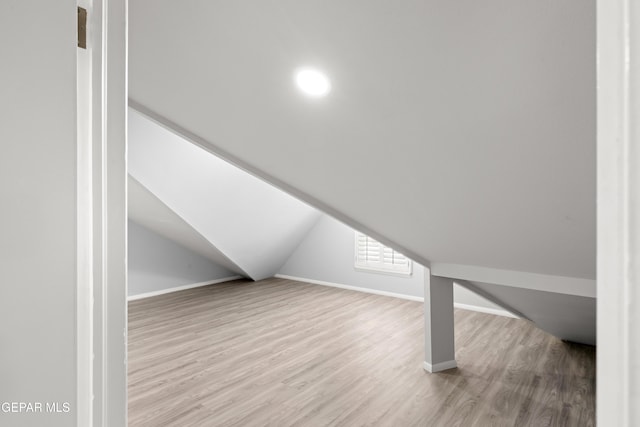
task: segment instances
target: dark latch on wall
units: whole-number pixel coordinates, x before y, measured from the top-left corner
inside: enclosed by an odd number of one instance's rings
[[[87,35],[87,10],[78,6],[77,11],[78,20],[77,18],[78,47],[81,48],[86,49],[87,47],[86,39]]]

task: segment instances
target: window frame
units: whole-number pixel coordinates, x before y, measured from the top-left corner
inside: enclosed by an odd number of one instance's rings
[[[403,254],[367,235],[358,231],[354,231],[354,267],[356,271],[371,272],[381,274],[403,277],[410,277],[413,273],[413,261]],[[384,252],[385,248],[391,250],[394,254],[398,254],[407,259],[407,263],[406,268],[393,268],[390,264],[386,264],[382,261],[377,263],[369,263],[362,261],[359,257],[359,244],[360,236],[364,237],[372,240],[380,245],[380,259],[384,260]]]

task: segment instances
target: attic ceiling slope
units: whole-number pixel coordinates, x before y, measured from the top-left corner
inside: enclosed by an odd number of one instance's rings
[[[243,276],[248,277],[247,273],[205,238],[201,234],[154,195],[139,182],[129,175],[128,180],[128,216],[130,220],[151,230],[162,236],[171,240],[185,247],[227,269]]]
[[[152,197],[170,210],[172,214],[161,211],[141,213],[134,203],[131,215],[143,217],[143,224],[151,227],[155,225],[167,231],[167,225],[162,216],[178,217],[192,229],[196,231],[221,254],[254,280],[272,277],[286,260],[319,218],[319,212],[298,200],[205,151],[154,123],[134,111],[129,111],[129,175],[151,194],[140,193],[148,199]],[[183,240],[187,237],[173,229],[174,239]]]
[[[596,298],[583,296],[562,294],[537,290],[477,282],[468,282],[460,281],[459,284],[487,298],[491,301],[498,301],[500,305],[510,308],[514,312],[533,322],[540,328],[563,340],[592,345],[596,345]]]
[[[131,0],[130,5],[130,100],[206,141],[211,151],[222,152],[289,186],[308,201],[316,201],[326,211],[420,260],[588,279],[595,279],[595,3],[583,0],[519,2],[485,1],[405,0],[400,2],[364,1],[205,1]],[[300,65],[321,68],[331,79],[332,91],[321,100],[301,96],[291,76]]]

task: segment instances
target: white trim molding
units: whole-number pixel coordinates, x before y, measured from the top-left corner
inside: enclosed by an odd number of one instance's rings
[[[366,288],[324,281],[293,276],[277,274],[273,277],[284,279],[318,285],[325,286],[361,292],[397,298],[414,301],[423,302],[424,298],[422,297],[403,294]]]
[[[457,364],[456,360],[447,361],[438,363],[432,365],[425,361],[423,365],[424,370],[430,373],[435,373],[451,369],[457,368]]]
[[[424,302],[424,297],[409,295],[404,294],[378,290],[373,289],[318,280],[281,274],[277,274],[273,277],[306,283],[332,287],[349,290],[385,296],[420,302]],[[454,307],[461,309],[489,314],[514,318],[519,318],[519,317],[505,310],[496,309],[466,304],[454,303]]]
[[[633,0],[597,0],[597,44],[598,54],[597,115],[598,201],[597,205],[598,275],[597,327],[598,345],[597,370],[597,424],[603,426],[631,427],[640,425],[640,79],[640,2]]]
[[[412,301],[424,301],[424,298],[411,295],[400,294],[394,292],[380,291],[376,289],[363,288],[358,286],[344,285],[340,283],[326,282],[323,280],[308,279],[304,277],[289,276],[285,274],[276,274],[274,277],[281,279],[293,280],[295,282],[300,282],[309,283],[313,285],[328,286],[335,288],[346,289],[350,291],[364,292],[364,293],[396,298],[405,299]]]
[[[163,289],[155,291],[137,294],[128,296],[127,299],[129,301],[133,301],[152,297],[181,291],[201,287],[227,282],[235,280],[242,279],[242,276],[236,275],[237,276],[232,276],[209,281],[201,282]]]

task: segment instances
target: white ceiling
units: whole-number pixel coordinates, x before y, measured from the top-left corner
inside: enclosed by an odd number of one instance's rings
[[[130,97],[133,104],[213,151],[218,152],[367,233],[399,249],[426,265],[430,261],[581,278],[595,278],[595,1],[576,0],[504,1],[500,0],[294,1],[130,0]],[[303,65],[319,67],[331,77],[332,92],[324,99],[310,99],[300,95],[293,82],[293,70]]]

